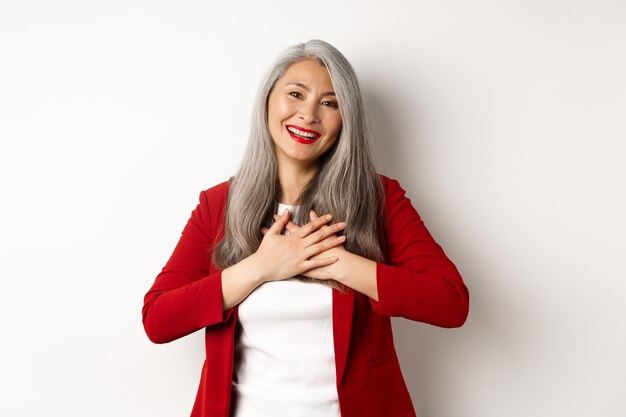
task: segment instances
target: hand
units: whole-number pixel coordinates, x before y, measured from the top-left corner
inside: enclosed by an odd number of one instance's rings
[[[338,258],[326,256],[311,258],[325,251],[343,243],[345,236],[336,237],[336,233],[345,228],[345,223],[341,222],[330,226],[324,226],[332,219],[331,215],[317,217],[306,225],[299,227],[289,220],[290,214],[288,209],[282,215],[276,217],[276,221],[269,229],[265,228],[260,229],[264,236],[259,248],[252,256],[262,276],[264,281],[280,280],[304,273],[312,269],[326,266],[336,262]],[[282,231],[289,222],[298,229],[286,235],[282,235]]]
[[[343,269],[347,264],[347,258],[352,254],[344,248],[343,242],[326,250],[310,258],[310,260],[327,259],[328,257],[335,258],[339,261],[313,268],[300,275],[318,279],[333,279],[340,282],[344,275]],[[301,228],[289,220],[285,227],[289,233],[297,233]],[[323,225],[320,230],[332,233],[337,233],[338,231],[333,232],[331,229],[334,225],[329,226]],[[310,216],[312,223],[320,219],[314,211],[311,211]],[[275,215],[274,218],[278,219],[279,216]]]

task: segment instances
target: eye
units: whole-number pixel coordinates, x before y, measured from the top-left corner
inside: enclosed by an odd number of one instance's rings
[[[337,108],[338,106],[339,105],[335,102],[331,101],[324,101],[322,104],[330,107]]]
[[[287,93],[293,97],[297,98],[301,98],[302,96],[303,95],[299,92],[295,91],[290,91],[292,92]]]

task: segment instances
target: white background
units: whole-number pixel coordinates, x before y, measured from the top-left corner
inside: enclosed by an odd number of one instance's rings
[[[626,163],[626,5],[620,1],[317,1],[313,2],[107,1],[0,1],[0,179],[1,183],[0,416],[189,416],[204,354],[202,331],[166,345],[152,345],[140,324],[143,296],[166,261],[202,191],[232,175],[244,153],[254,92],[270,63],[287,46],[316,37],[338,46],[357,70],[376,131],[375,144],[384,173],[399,180],[429,228],[461,272],[471,292],[471,315],[463,328],[450,330],[394,318],[395,337],[402,366],[419,417],[626,416],[625,195]]]

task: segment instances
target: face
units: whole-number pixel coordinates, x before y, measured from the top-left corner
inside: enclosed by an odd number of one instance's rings
[[[335,142],[342,126],[342,122],[337,99],[335,95],[330,76],[325,66],[313,60],[304,60],[291,65],[276,83],[268,99],[268,122],[270,131],[274,144],[278,164],[294,163],[306,168],[313,167],[320,156],[324,154]]]

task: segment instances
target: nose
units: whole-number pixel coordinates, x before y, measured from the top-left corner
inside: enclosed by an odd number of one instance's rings
[[[313,101],[303,102],[299,109],[298,115],[300,119],[307,123],[314,123],[319,122],[318,108],[317,103]]]

